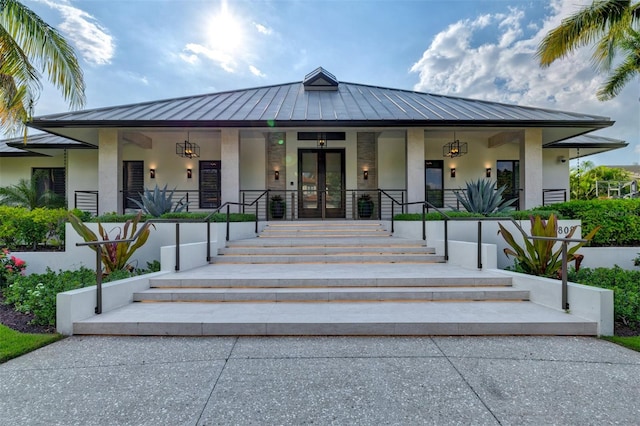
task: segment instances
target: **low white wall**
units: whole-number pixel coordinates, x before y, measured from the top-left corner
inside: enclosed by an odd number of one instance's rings
[[[640,247],[582,247],[579,252],[585,256],[580,266],[590,268],[599,268],[597,267],[611,268],[617,265],[626,270],[638,270],[638,267],[634,266],[633,261],[640,253]]]
[[[568,283],[568,301],[570,314],[598,322],[598,335],[610,336],[614,334],[614,316],[613,291],[574,283]],[[555,309],[561,310],[562,292],[562,281],[553,279],[544,278],[508,271],[497,271],[512,277],[514,287],[530,291],[530,300],[535,303]]]
[[[64,335],[73,335],[73,323],[79,321],[89,318],[95,315],[96,298],[96,285],[89,287],[73,290],[67,292],[59,293],[56,300],[56,327],[58,332]],[[103,284],[102,293],[103,306],[102,311],[104,313],[133,302],[133,292],[142,291],[149,288],[149,279],[166,274],[168,272],[158,272],[138,276],[126,279]]]
[[[482,221],[482,244],[491,244],[497,246],[497,267],[503,269],[513,265],[513,257],[507,257],[504,253],[504,249],[509,247],[499,232],[498,221]],[[456,241],[476,243],[478,234],[478,221],[457,221],[451,220],[448,225],[448,236],[449,242]],[[422,239],[422,221],[395,221],[394,225],[395,235],[407,238]],[[427,242],[428,246],[436,246],[436,241],[444,240],[444,221],[426,221]],[[580,238],[581,234],[580,220],[560,220],[559,225],[560,237],[572,226],[579,226],[572,238]],[[522,245],[523,239],[520,232],[512,222],[500,222],[514,237]],[[515,221],[529,234],[531,226],[529,220]],[[453,258],[454,254],[450,246],[449,250],[450,262]],[[475,253],[474,259],[478,257]]]

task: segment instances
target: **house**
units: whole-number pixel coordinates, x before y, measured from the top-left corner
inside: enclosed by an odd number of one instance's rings
[[[611,126],[615,123],[606,117],[505,104],[343,82],[323,68],[317,68],[299,82],[35,117],[27,126],[46,133],[30,137],[26,146],[20,138],[0,143],[0,186],[10,185],[40,169],[48,170],[50,186],[66,196],[69,206],[97,212],[122,212],[135,207],[133,200],[146,188],[166,185],[189,202],[189,210],[212,210],[226,202],[249,204],[260,198],[260,217],[269,217],[266,198],[279,193],[287,202],[286,218],[357,218],[357,198],[368,193],[375,202],[376,217],[390,217],[392,198],[399,204],[427,200],[437,208],[455,204],[454,191],[473,179],[488,178],[507,186],[506,195],[518,199],[517,207],[525,209],[569,198],[569,164],[567,160],[627,146],[623,141],[588,135],[592,131]],[[419,205],[404,205],[402,210],[417,211]]]

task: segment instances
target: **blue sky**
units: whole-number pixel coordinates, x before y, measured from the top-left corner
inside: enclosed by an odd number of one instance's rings
[[[614,127],[595,134],[626,140],[629,148],[588,158],[599,164],[627,164],[640,162],[640,82],[636,78],[614,101],[598,102],[594,94],[603,79],[593,71],[590,62],[590,49],[586,48],[546,69],[539,68],[533,55],[541,38],[565,17],[591,0],[396,0],[358,1],[282,0],[260,1],[140,0],[24,0],[25,4],[65,35],[79,53],[87,87],[87,108],[116,105],[298,81],[318,66],[322,66],[342,81],[352,82],[608,116],[617,122]],[[36,116],[68,110],[65,103],[54,89],[46,87],[33,112]]]

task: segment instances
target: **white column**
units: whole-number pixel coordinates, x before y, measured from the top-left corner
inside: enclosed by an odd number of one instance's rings
[[[542,129],[525,129],[524,134],[524,140],[520,145],[520,184],[523,190],[520,208],[524,210],[542,205],[543,175],[543,159],[542,136]]]
[[[423,201],[425,198],[425,145],[424,128],[410,128],[407,130],[406,151],[406,176],[407,202]],[[409,212],[417,212],[422,211],[420,206],[413,205],[409,207]]]
[[[221,189],[222,203],[229,202],[239,202],[240,178],[240,168],[239,129],[221,129]]]
[[[122,186],[121,157],[121,150],[119,149],[118,130],[114,129],[99,129],[98,134],[99,147],[98,156],[98,191],[99,214],[103,214],[109,212],[121,212],[122,203],[119,191]]]

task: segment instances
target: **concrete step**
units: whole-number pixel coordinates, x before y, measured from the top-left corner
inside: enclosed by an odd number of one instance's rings
[[[152,289],[134,293],[133,298],[134,302],[236,302],[251,301],[274,302],[343,302],[348,301],[375,302],[410,301],[414,300],[431,301],[493,301],[497,300],[522,301],[529,300],[529,292],[506,287],[454,287],[450,288],[414,287],[375,288],[359,287],[323,288],[205,288],[199,289],[181,288]]]
[[[216,264],[230,263],[239,264],[245,263],[250,264],[281,264],[304,263],[325,263],[329,264],[344,263],[422,263],[439,263],[444,262],[444,257],[430,254],[405,253],[395,254],[385,254],[366,253],[364,254],[352,254],[348,255],[342,254],[274,255],[261,255],[257,254],[247,255],[225,255],[217,256],[211,259],[211,263]]]
[[[275,335],[528,335],[597,335],[597,324],[571,315],[529,302],[420,302],[318,303],[135,303],[74,323],[74,334],[199,336],[238,335],[268,336]]]
[[[219,255],[302,255],[317,255],[340,254],[346,255],[379,254],[435,254],[435,249],[423,246],[340,246],[283,246],[232,246],[218,250]]]
[[[156,288],[309,288],[362,287],[369,288],[374,287],[468,287],[472,286],[491,287],[506,287],[511,286],[511,277],[466,277],[453,275],[449,277],[443,276],[374,276],[370,273],[363,273],[361,267],[368,267],[374,272],[382,266],[387,267],[402,267],[406,265],[395,264],[385,265],[376,264],[353,267],[351,276],[343,273],[346,266],[349,270],[349,265],[340,264],[321,275],[314,272],[327,266],[325,265],[310,265],[292,264],[285,267],[278,265],[270,265],[268,271],[264,271],[261,276],[255,276],[249,273],[245,276],[239,273],[231,275],[206,275],[195,276],[188,274],[177,274],[150,279],[150,287]],[[219,264],[221,265],[209,265],[214,268],[236,268],[240,267],[253,269],[269,265],[245,265]],[[298,274],[292,275],[287,269],[300,267],[309,268],[309,274]],[[424,264],[411,264],[405,266],[425,268],[431,266]]]
[[[316,238],[310,239],[278,237],[264,239],[256,238],[229,241],[226,247],[382,247],[425,247],[425,241],[421,240],[411,240],[392,237],[372,237],[362,238],[358,237],[340,238]]]

